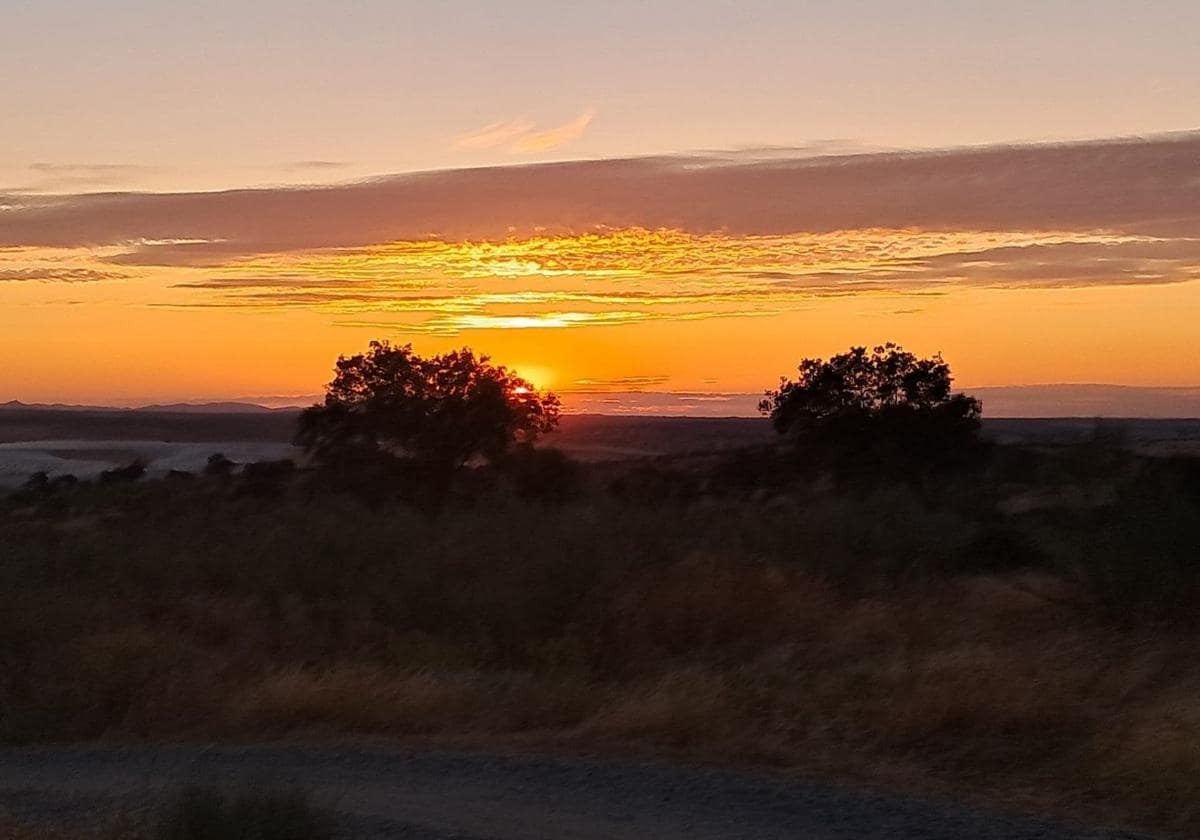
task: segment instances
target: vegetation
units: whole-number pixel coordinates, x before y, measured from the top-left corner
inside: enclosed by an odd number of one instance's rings
[[[302,791],[248,791],[232,796],[212,787],[196,787],[184,790],[165,808],[152,840],[328,840],[335,836],[333,818],[315,806]]]
[[[938,467],[960,462],[978,451],[981,403],[968,395],[953,393],[950,366],[939,356],[922,359],[889,342],[868,352],[863,346],[825,360],[810,357],[801,361],[797,381],[783,379],[778,390],[768,393],[759,406],[762,413],[768,414],[777,431],[796,440],[805,456],[819,459],[823,467],[833,463],[877,470],[897,466],[906,471],[923,464]]]
[[[115,815],[106,822],[93,817],[97,824],[86,833],[13,820],[0,813],[0,840],[81,840],[85,837],[94,840],[330,840],[337,835],[332,814],[316,806],[308,795],[299,790],[244,789],[233,793],[214,787],[189,787],[178,792],[164,803],[157,814],[130,812]]]
[[[376,493],[375,461],[344,461],[332,481],[328,462],[309,470],[281,463],[239,469],[223,458],[192,478],[66,483],[40,478],[0,502],[0,741],[11,744],[98,738],[251,738],[345,732],[656,751],[705,759],[756,763],[925,791],[956,791],[1192,834],[1200,833],[1200,620],[1200,468],[1194,459],[1143,458],[1104,436],[1072,446],[997,446],[899,471],[894,450],[875,462],[838,460],[798,470],[795,444],[587,465],[505,435],[427,446],[408,407],[330,433],[389,449],[482,455],[472,469],[451,469],[439,518],[402,493]],[[832,363],[835,369],[916,371],[916,386],[872,380],[850,413],[815,411],[820,370],[777,397],[781,407],[801,398],[810,429],[833,417],[854,416],[876,429],[893,410],[926,419],[948,404],[948,368],[888,349]],[[361,410],[339,396],[316,426]],[[400,370],[419,363],[409,353],[380,347]],[[529,432],[544,430],[555,411],[544,403]],[[966,429],[975,409],[946,411]]]
[[[947,476],[927,487],[876,479],[844,487],[798,476],[778,490],[714,482],[732,467],[698,458],[576,467],[572,494],[518,494],[505,464],[470,472],[436,521],[400,500],[376,503],[328,487],[303,471],[283,473],[271,495],[254,490],[254,474],[100,485],[40,486],[10,496],[0,512],[0,587],[7,595],[0,625],[0,738],[9,743],[106,738],[258,738],[316,731],[555,741],[664,750],[872,779],[883,784],[990,791],[1191,832],[1199,826],[1200,732],[1197,616],[1200,596],[1195,550],[1200,501],[1182,466],[1117,452],[1102,464],[1093,450],[1019,451],[1001,447],[980,473]]]
[[[304,411],[297,440],[320,461],[338,460],[365,451],[374,457],[397,456],[432,465],[438,473],[458,469],[476,457],[494,461],[516,444],[532,444],[539,435],[554,430],[559,416],[559,400],[552,394],[541,394],[529,382],[465,348],[428,359],[415,355],[410,344],[398,347],[385,342],[372,342],[367,353],[338,359],[335,378],[328,385],[324,403]]]

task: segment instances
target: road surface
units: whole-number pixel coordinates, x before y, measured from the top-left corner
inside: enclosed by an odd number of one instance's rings
[[[0,809],[22,820],[82,828],[95,824],[97,816],[123,810],[149,812],[163,796],[190,784],[303,788],[336,813],[345,837],[482,840],[827,840],[1123,840],[1141,836],[987,812],[942,801],[912,799],[789,781],[770,776],[659,765],[528,756],[360,747],[86,747],[0,749]]]

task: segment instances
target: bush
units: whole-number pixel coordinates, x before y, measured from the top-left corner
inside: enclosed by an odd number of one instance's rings
[[[512,483],[514,491],[519,498],[536,501],[561,503],[575,498],[581,490],[583,472],[580,464],[558,449],[523,446],[517,448],[498,464],[501,471]]]
[[[135,461],[123,467],[107,470],[100,473],[99,480],[101,484],[119,484],[135,482],[144,476],[146,469],[145,465],[139,461]]]
[[[1072,564],[1108,620],[1129,628],[1148,621],[1179,628],[1200,628],[1200,503],[1168,482],[1158,485],[1149,477],[1120,488],[1115,506],[1101,515],[1079,543],[1079,553]]]
[[[239,492],[253,496],[273,498],[282,494],[295,474],[295,463],[289,459],[247,463],[243,468]]]
[[[686,471],[655,463],[644,463],[613,479],[609,484],[609,492],[621,499],[648,505],[659,505],[669,502],[686,502],[694,500],[700,495],[702,482],[699,476]]]
[[[206,466],[204,471],[206,475],[213,477],[225,477],[231,475],[236,465],[222,453],[213,453],[207,460]]]

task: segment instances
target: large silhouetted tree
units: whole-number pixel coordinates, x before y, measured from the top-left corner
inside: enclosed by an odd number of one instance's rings
[[[939,355],[922,359],[891,342],[868,351],[867,347],[852,347],[848,352],[825,359],[807,358],[800,362],[798,380],[781,379],[779,390],[768,392],[758,408],[770,417],[776,430],[797,440],[811,452],[815,449],[842,455],[851,454],[858,463],[871,456],[902,460],[945,461],[976,447],[980,425],[981,403],[968,395],[952,393],[951,367]]]
[[[372,342],[366,353],[337,359],[335,377],[327,387],[324,402],[302,412],[297,440],[321,463],[389,455],[421,465],[433,475],[447,475],[476,458],[495,460],[516,444],[529,443],[557,426],[560,402],[553,394],[541,393],[528,381],[466,348],[427,358],[414,354],[411,345],[395,346],[385,342]]]

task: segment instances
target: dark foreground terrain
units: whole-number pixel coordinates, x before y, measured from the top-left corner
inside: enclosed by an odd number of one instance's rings
[[[462,473],[440,500],[404,470],[217,462],[212,470],[153,478],[132,469],[77,483],[45,475],[0,498],[0,741],[11,749],[70,743],[232,743],[356,739],[642,756],[835,780],[851,789],[876,788],[1191,837],[1200,835],[1200,463],[1182,455],[1149,457],[1126,432],[1102,428],[1063,441],[1005,442],[955,466],[820,466],[787,449],[697,441],[719,427],[698,426],[674,454],[576,461],[541,450]],[[127,754],[77,750],[4,753],[7,779],[42,778],[10,803],[48,808],[54,789],[74,790],[163,762],[235,761],[236,752],[141,749]],[[747,813],[742,787],[705,789],[707,774],[594,770],[599,797],[645,803],[662,778],[671,798],[656,805],[665,830],[688,813],[720,826],[718,812]],[[446,813],[530,801],[506,792],[502,759],[387,758],[387,751],[360,760],[427,792],[418,769],[448,760]],[[572,802],[582,765],[528,760],[532,801]],[[787,787],[783,821],[816,826],[838,801]],[[323,794],[356,777],[359,758],[314,755],[311,782]],[[890,836],[876,803],[848,808],[849,836]],[[305,768],[308,752],[266,752],[244,760]],[[616,813],[594,803],[572,813],[595,831]],[[439,829],[481,837],[477,824],[429,822]],[[617,446],[602,426],[593,426],[589,446]],[[632,826],[655,809],[637,805]]]
[[[1116,840],[1140,835],[1023,818],[954,805],[945,801],[913,799],[793,782],[765,776],[640,764],[456,752],[406,751],[383,748],[306,748],[284,746],[243,748],[136,747],[11,750],[0,753],[0,806],[34,838],[47,827],[65,831],[94,831],[111,813],[136,820],[145,812],[152,824],[155,805],[170,790],[203,780],[231,787],[260,784],[301,787],[332,812],[340,837],[427,840],[540,840],[551,838],[587,840],[893,840]]]

